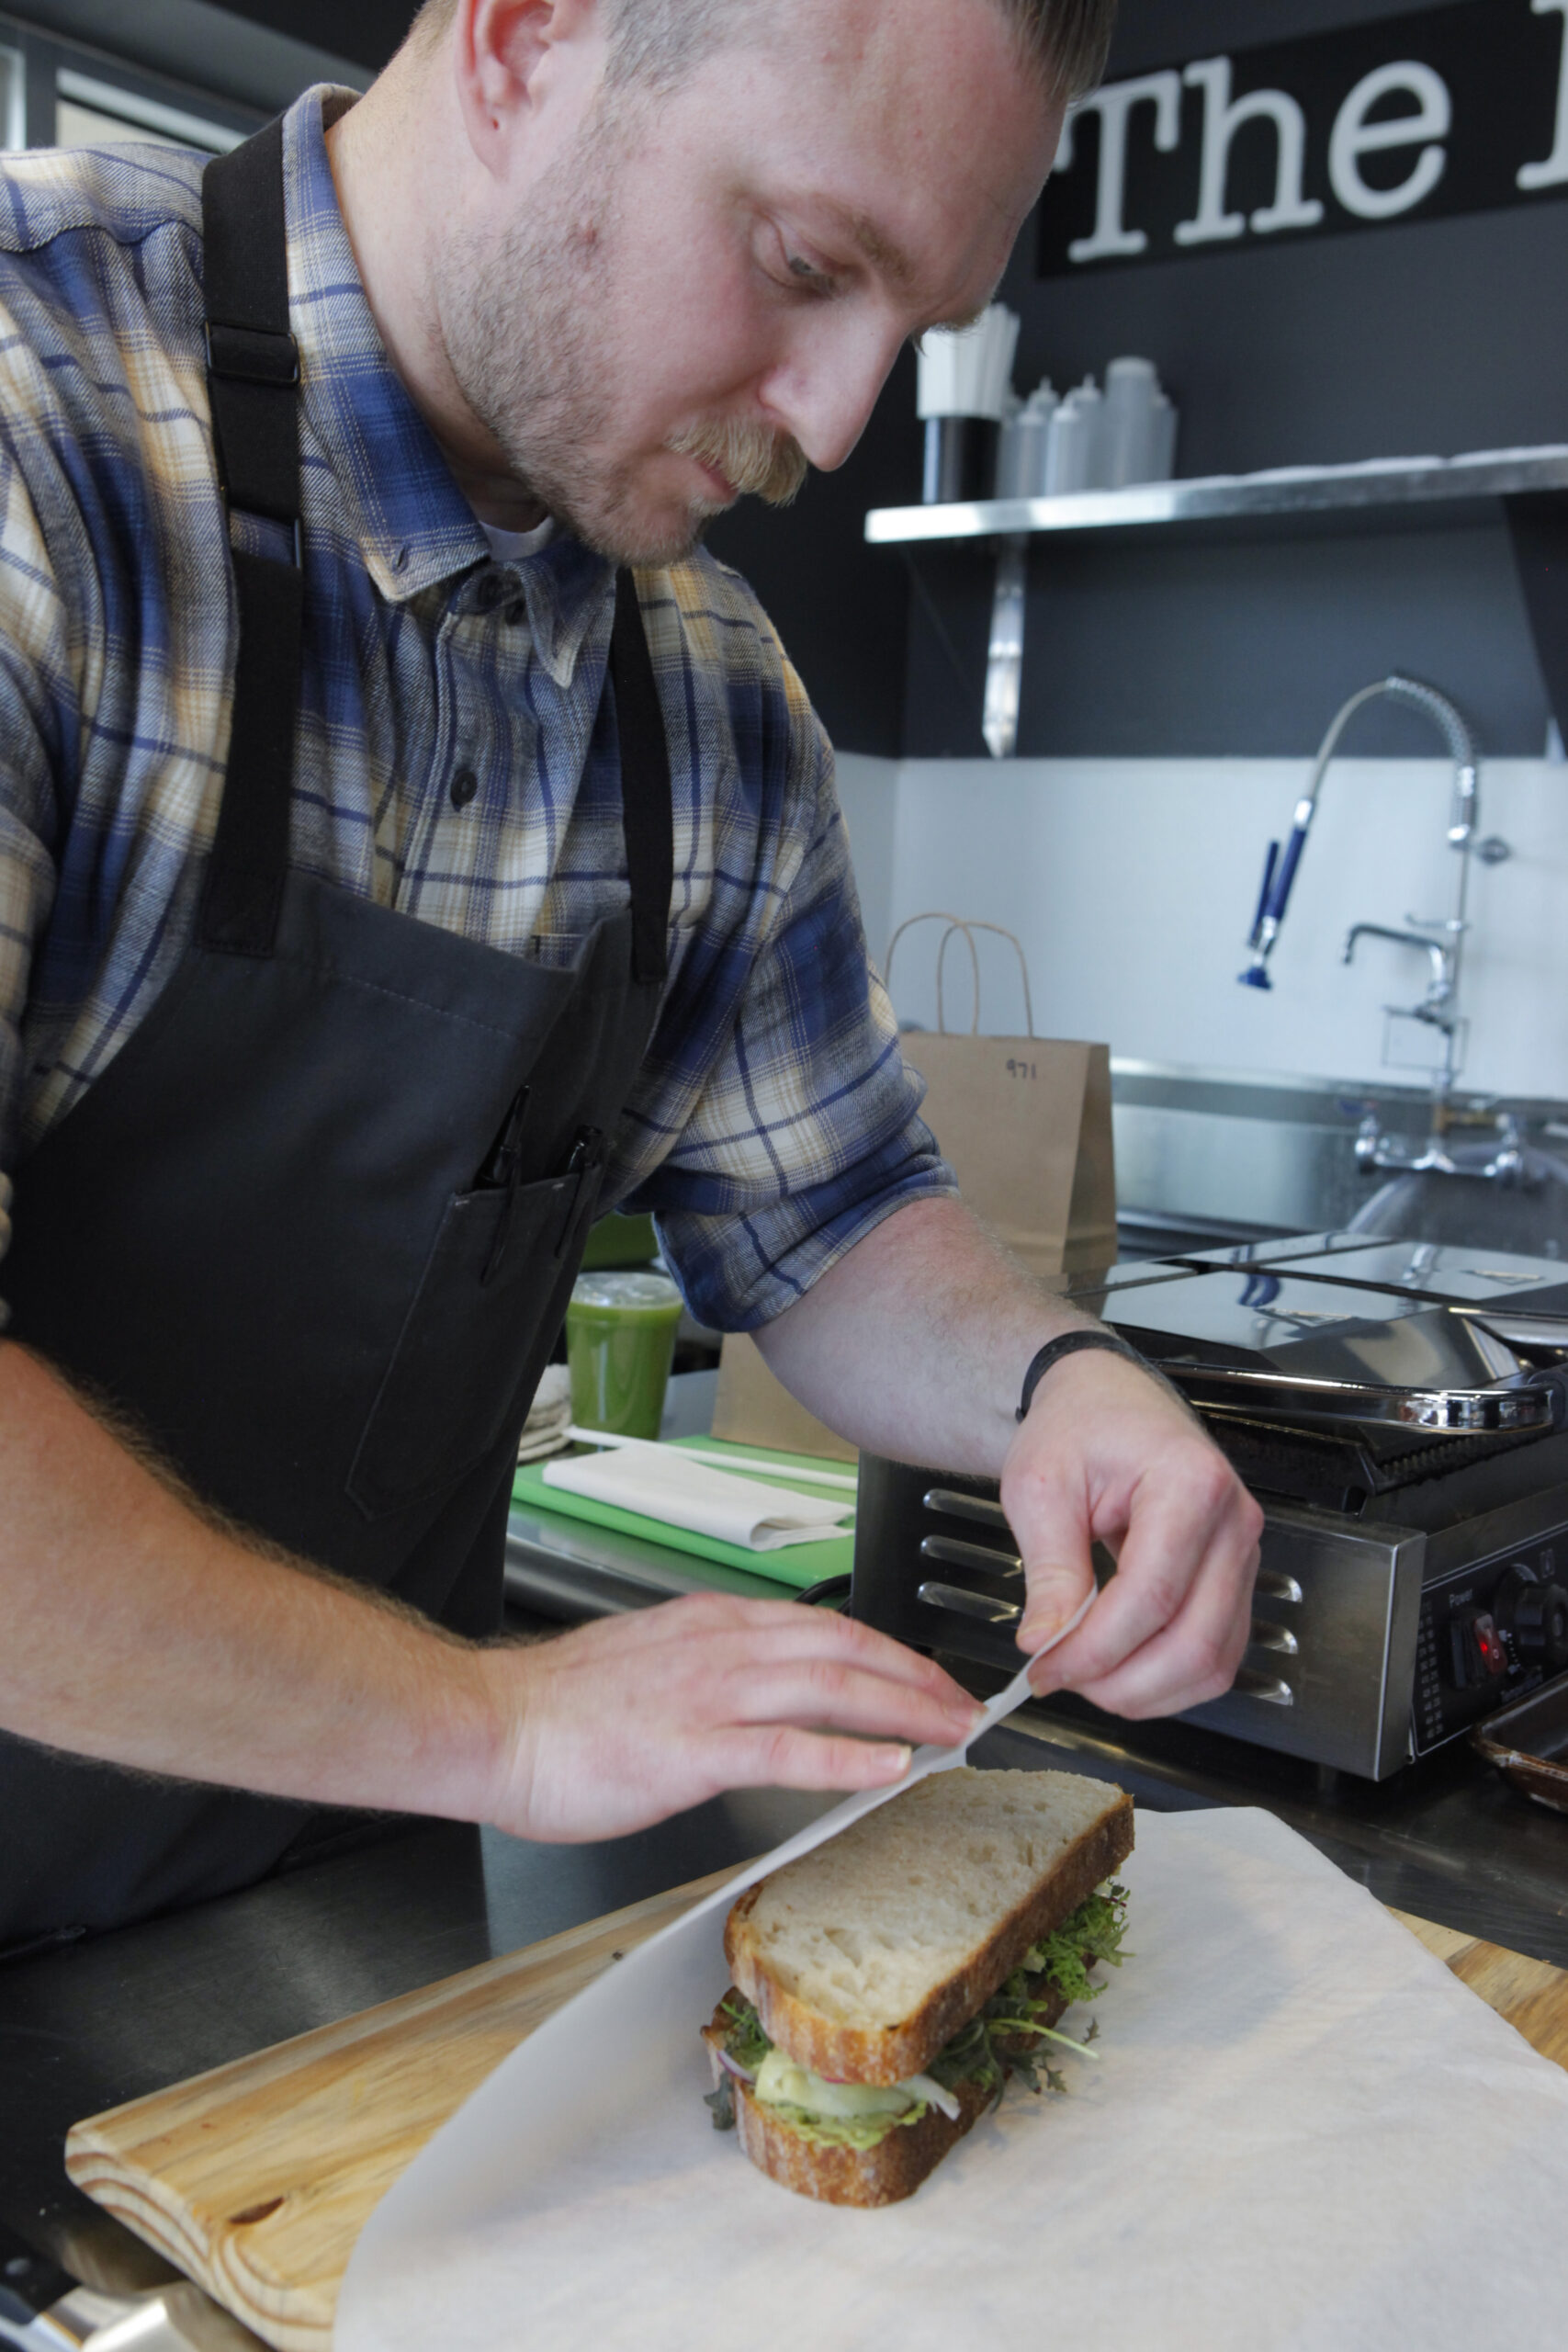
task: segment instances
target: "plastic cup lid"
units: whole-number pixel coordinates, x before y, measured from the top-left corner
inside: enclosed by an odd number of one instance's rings
[[[679,1308],[682,1295],[674,1283],[665,1275],[643,1271],[596,1272],[581,1274],[573,1283],[572,1300],[580,1304],[609,1307]]]

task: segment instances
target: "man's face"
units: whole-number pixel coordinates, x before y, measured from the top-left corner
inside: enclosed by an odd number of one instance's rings
[[[830,470],[850,455],[902,343],[926,327],[968,317],[988,299],[1053,156],[1060,127],[992,0],[802,0],[720,48],[669,94],[621,90],[586,108],[543,168],[524,162],[500,187],[491,217],[457,242],[440,291],[440,329],[458,386],[519,481],[588,542],[621,560],[670,561],[743,489],[789,494],[810,464]]]

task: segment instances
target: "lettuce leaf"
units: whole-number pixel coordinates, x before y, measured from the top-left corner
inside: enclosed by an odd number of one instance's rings
[[[1071,2003],[1091,2000],[1104,1988],[1091,1981],[1088,1970],[1096,1961],[1118,1968],[1125,1956],[1121,1948],[1124,1930],[1127,1890],[1115,1883],[1088,1898],[1058,1928],[1037,1944],[1025,1955],[1020,1973],[1042,1977]]]
[[[724,2044],[727,2054],[750,2074],[755,2075],[773,2046],[761,2023],[756,2010],[752,2004],[737,1992],[728,1996],[721,2005],[721,2011],[731,2022]]]

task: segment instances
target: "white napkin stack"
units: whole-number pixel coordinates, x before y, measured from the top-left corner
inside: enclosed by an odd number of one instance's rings
[[[562,1451],[570,1443],[568,1430],[571,1420],[570,1375],[566,1364],[549,1364],[543,1373],[519,1441],[517,1459],[520,1464],[533,1462]]]
[[[854,1498],[818,1498],[715,1469],[676,1450],[653,1443],[637,1443],[551,1464],[543,1473],[546,1484],[759,1553],[830,1538],[853,1513]]]
[[[992,303],[971,326],[961,330],[931,329],[921,338],[919,357],[917,412],[919,418],[958,416],[1001,419],[1010,390],[1012,368],[1021,324],[1020,318],[1004,305]]]

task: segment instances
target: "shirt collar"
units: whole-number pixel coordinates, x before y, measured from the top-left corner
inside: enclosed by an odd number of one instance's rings
[[[340,489],[368,572],[384,599],[399,605],[434,585],[492,560],[488,543],[434,437],[388,357],[363,288],[338,203],[325,143],[323,103],[336,114],[355,94],[318,85],[296,101],[284,120],[284,154],[290,316],[300,355],[307,495],[313,439]],[[544,548],[514,568],[538,651],[558,684],[568,685],[583,645],[607,624],[615,567],[570,535],[559,531]]]

